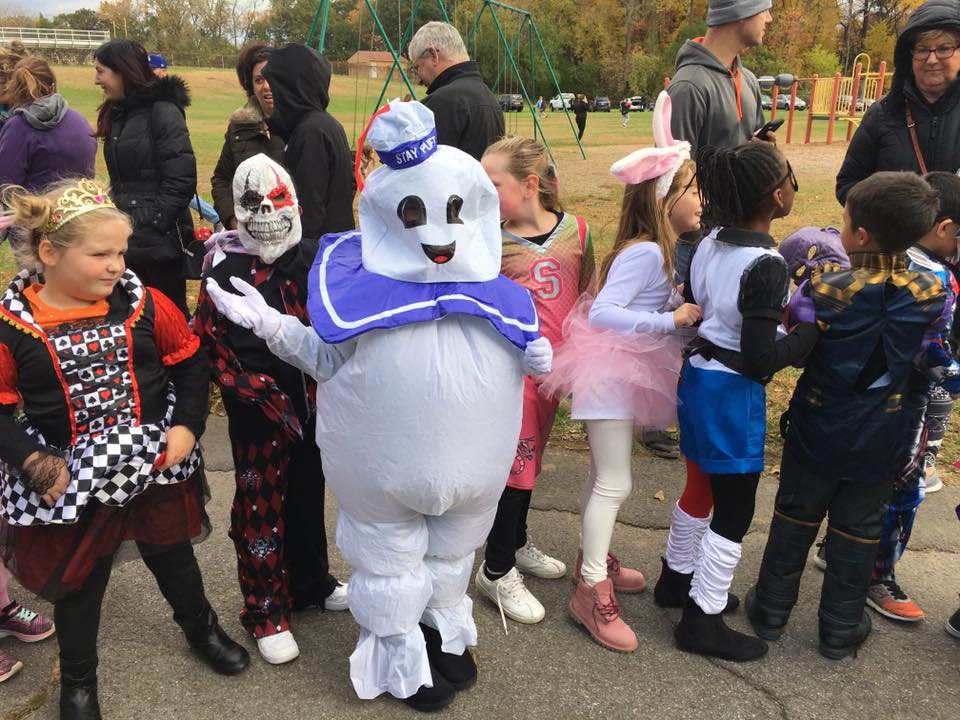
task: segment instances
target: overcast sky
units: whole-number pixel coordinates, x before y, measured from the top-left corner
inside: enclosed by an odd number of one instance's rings
[[[82,8],[99,9],[99,0],[0,0],[0,14],[21,14],[32,15],[41,13],[49,17],[65,12],[70,12]]]

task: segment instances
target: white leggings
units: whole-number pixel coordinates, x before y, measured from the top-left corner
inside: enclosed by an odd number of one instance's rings
[[[620,505],[629,497],[632,487],[631,458],[634,429],[633,420],[588,420],[586,426],[590,450],[591,464],[590,475],[581,492],[582,527],[581,538],[583,557],[581,573],[584,580],[591,586],[607,578],[607,558]]]

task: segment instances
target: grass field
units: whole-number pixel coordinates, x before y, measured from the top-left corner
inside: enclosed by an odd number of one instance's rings
[[[608,249],[616,228],[622,187],[608,172],[610,164],[626,152],[652,142],[651,131],[652,112],[631,113],[628,127],[622,129],[620,114],[615,112],[589,114],[583,145],[588,159],[582,159],[567,117],[561,112],[547,112],[541,123],[558,165],[564,201],[568,209],[586,217],[590,224],[599,260]],[[232,70],[187,68],[178,71],[188,83],[193,101],[186,115],[198,163],[199,191],[209,197],[210,176],[218,159],[229,114],[246,100]],[[793,213],[774,225],[773,236],[781,238],[804,225],[839,225],[842,212],[834,197],[834,179],[847,145],[842,142],[831,144],[817,143],[781,145],[795,170],[800,186]],[[359,134],[374,108],[382,84],[335,75],[331,87],[330,112],[341,121],[352,143]],[[59,89],[72,106],[94,123],[102,92],[93,83],[93,67],[62,66],[56,68]],[[796,379],[797,371],[785,370],[769,385],[769,449],[771,466],[778,465],[780,443],[777,429],[780,414],[786,405]],[[944,444],[940,474],[947,482],[960,480],[951,463],[960,456],[960,435],[954,430],[959,424],[955,418]],[[558,438],[571,447],[582,447],[586,445],[580,424],[569,421],[562,409],[556,430]],[[507,130],[512,133],[533,136],[533,123],[529,112],[507,114]],[[0,249],[0,281],[6,281],[14,269],[6,245]],[[794,122],[794,140],[802,140],[807,113],[796,112]],[[826,120],[816,120],[813,137],[822,140],[826,132]],[[405,95],[407,89],[395,82],[386,98]],[[844,139],[847,122],[838,122],[833,137]],[[107,180],[101,154],[98,158],[98,177]],[[785,138],[785,126],[778,135]]]

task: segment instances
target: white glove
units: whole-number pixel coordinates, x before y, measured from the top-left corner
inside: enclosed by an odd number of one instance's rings
[[[535,340],[528,343],[525,348],[523,366],[525,374],[536,375],[541,375],[550,372],[552,367],[553,351],[550,341],[545,337],[541,336]]]
[[[268,340],[277,334],[280,327],[283,315],[268,305],[258,290],[238,277],[231,277],[230,280],[235,289],[239,291],[241,295],[228,292],[222,289],[213,278],[206,279],[206,289],[217,308],[228,320],[251,331],[261,339]]]

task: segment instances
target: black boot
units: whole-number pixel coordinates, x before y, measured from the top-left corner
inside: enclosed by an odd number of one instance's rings
[[[438,670],[431,661],[430,666],[432,682],[432,687],[421,686],[415,694],[403,699],[404,703],[416,710],[422,712],[433,712],[444,708],[450,704],[456,695],[456,689]]]
[[[873,569],[877,551],[877,543],[860,541],[846,535],[831,531],[827,548],[827,567],[822,588],[819,611],[819,652],[827,658],[838,660],[853,654],[867,637],[872,627],[870,619],[865,612],[866,595]]]
[[[216,672],[226,675],[235,675],[244,670],[249,663],[249,654],[245,649],[230,638],[219,624],[217,616],[213,609],[208,604],[198,617],[186,620],[176,619],[186,635],[188,643]]]
[[[420,627],[425,637],[428,656],[433,667],[457,690],[464,690],[474,685],[477,679],[477,667],[469,650],[465,649],[463,653],[458,655],[442,652],[442,639],[439,631],[420,622]]]
[[[779,513],[774,513],[757,583],[748,594],[746,601],[747,615],[756,634],[765,640],[772,641],[779,640],[798,597],[800,583],[809,550],[819,532],[819,524],[801,523],[786,517]]]
[[[659,607],[680,608],[685,606],[689,595],[693,574],[680,573],[669,568],[665,558],[661,557],[662,567],[661,574],[654,588],[654,601]],[[732,593],[728,593],[727,604],[721,613],[726,614],[734,612],[740,604],[739,598]]]
[[[61,690],[60,697],[60,720],[101,720],[101,715],[97,694],[97,659],[95,655],[92,659],[77,662],[73,662],[60,659]]]
[[[768,647],[763,640],[738,632],[726,626],[721,614],[711,615],[706,613],[690,598],[684,607],[682,616],[674,634],[677,645],[683,651],[739,662],[755,660],[766,654]]]

